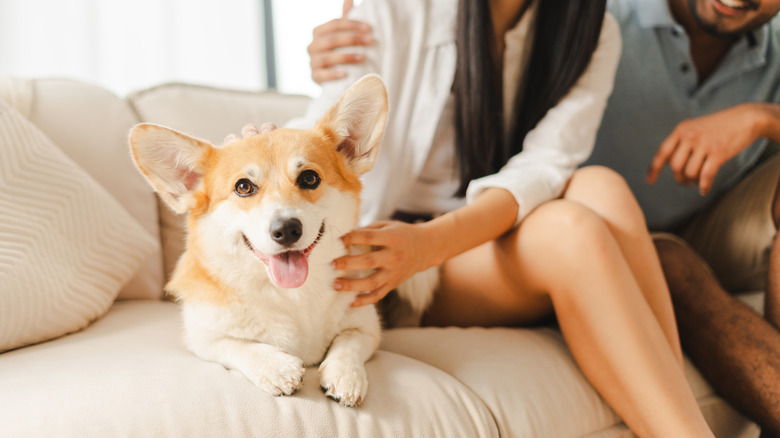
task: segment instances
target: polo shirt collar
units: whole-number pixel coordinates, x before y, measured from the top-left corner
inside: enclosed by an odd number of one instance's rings
[[[727,55],[723,62],[724,65],[719,69],[720,73],[713,81],[715,85],[733,78],[750,71],[766,65],[769,41],[769,25],[764,25],[736,41]]]

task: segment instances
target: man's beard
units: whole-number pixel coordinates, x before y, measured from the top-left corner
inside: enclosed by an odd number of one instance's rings
[[[694,19],[699,27],[710,35],[721,38],[726,38],[731,39],[740,37],[753,30],[759,26],[748,25],[732,31],[726,31],[719,29],[717,23],[708,23],[703,20],[698,12],[696,4],[696,0],[687,0],[689,10]]]

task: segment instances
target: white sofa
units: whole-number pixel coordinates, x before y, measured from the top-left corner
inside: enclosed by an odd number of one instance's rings
[[[552,328],[405,328],[385,331],[381,348],[367,364],[370,385],[367,399],[360,408],[344,408],[322,396],[315,369],[307,369],[302,390],[290,397],[273,397],[255,387],[239,373],[199,359],[186,350],[181,340],[181,324],[178,305],[164,298],[163,284],[183,246],[179,219],[162,206],[132,166],[126,143],[127,130],[138,121],[160,123],[217,143],[247,122],[275,121],[278,125],[303,111],[308,98],[267,92],[250,93],[179,84],[163,85],[120,98],[99,87],[70,80],[0,77],[0,96],[44,135],[100,184],[160,244],[145,252],[137,270],[119,286],[104,292],[109,299],[73,324],[29,340],[55,339],[15,348],[0,354],[0,437],[113,437],[117,436],[226,437],[318,437],[627,437],[632,435],[579,372],[559,332]],[[69,298],[54,306],[48,294],[35,298],[45,303],[37,307],[19,305],[38,287],[3,283],[3,275],[15,276],[13,260],[4,264],[0,247],[0,319],[0,339],[22,321],[40,321],[19,330],[31,331],[72,317],[66,307],[78,300]],[[756,437],[759,429],[719,398],[690,363],[685,363],[690,384],[707,419],[718,437]],[[34,178],[32,185],[46,192],[59,184],[56,177]],[[7,158],[7,146],[0,131],[0,163]],[[12,208],[0,202],[0,217]]]

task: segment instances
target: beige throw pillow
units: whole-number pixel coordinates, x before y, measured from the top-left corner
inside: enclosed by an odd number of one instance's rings
[[[0,101],[0,352],[57,337],[83,328],[106,312],[123,286],[160,244],[140,226],[105,189],[74,163],[31,123],[4,102]]]

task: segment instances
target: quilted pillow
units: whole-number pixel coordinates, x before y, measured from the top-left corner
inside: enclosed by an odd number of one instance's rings
[[[123,286],[133,275],[146,258],[158,248],[158,242],[133,219],[111,195],[71,160],[31,123],[5,102],[0,103],[0,352],[54,338],[83,328],[106,312]]]

